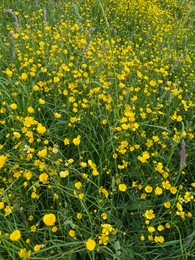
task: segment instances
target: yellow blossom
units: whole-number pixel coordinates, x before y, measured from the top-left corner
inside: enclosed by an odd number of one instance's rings
[[[16,110],[18,106],[17,105],[16,103],[12,103],[11,105],[10,103],[10,108],[14,110]]]
[[[12,77],[13,73],[8,67],[5,72],[8,77]]]
[[[162,236],[155,236],[154,239],[155,242],[158,243],[163,243],[164,241],[164,237]]]
[[[161,195],[163,192],[162,188],[158,187],[156,187],[155,190],[155,194],[157,195]]]
[[[28,252],[26,248],[23,248],[19,250],[21,251],[18,252],[18,254],[20,258],[20,259],[25,260],[26,260],[30,259],[31,253],[30,249]]]
[[[38,157],[42,158],[46,157],[47,153],[47,148],[45,148],[39,151],[38,150],[38,154],[37,152]]]
[[[144,217],[150,220],[151,219],[155,218],[155,215],[153,210],[146,210],[144,214],[143,215]]]
[[[39,175],[39,181],[45,183],[47,180],[49,176],[47,175],[49,174],[43,173]]]
[[[13,241],[18,241],[21,237],[21,232],[18,230],[14,230],[10,235],[10,240]]]
[[[81,190],[82,184],[81,182],[76,182],[74,186],[79,190],[80,188]]]
[[[25,81],[28,77],[27,73],[22,73],[21,78],[21,79]]]
[[[92,238],[89,238],[85,243],[87,250],[92,251],[95,249],[96,245],[95,239],[94,241]]]
[[[38,244],[34,246],[34,251],[37,252],[41,249],[41,245],[38,245]]]
[[[145,190],[147,193],[151,193],[153,190],[154,189],[150,186],[146,186],[145,189]]]
[[[40,102],[38,103],[42,105],[45,104],[45,100],[41,98],[38,100]]]
[[[123,192],[124,192],[128,189],[127,188],[126,184],[119,184],[119,190]]]
[[[164,207],[166,208],[170,208],[171,207],[171,203],[168,201],[166,202],[164,202]]]
[[[5,155],[0,155],[0,169],[4,166],[7,158]]]
[[[54,226],[56,221],[56,216],[52,213],[48,213],[50,214],[45,214],[43,218],[43,221],[45,225],[50,226]]]
[[[73,143],[75,146],[79,146],[81,137],[79,134],[77,137],[73,139]]]
[[[80,219],[82,218],[82,214],[81,213],[77,213],[77,219],[81,220]]]
[[[70,230],[69,232],[69,236],[73,238],[75,237],[75,230]]]
[[[149,232],[152,233],[156,230],[155,229],[153,226],[149,226],[148,229]]]
[[[36,129],[39,134],[44,134],[46,131],[46,127],[45,127],[41,124],[40,123],[38,124]]]
[[[106,245],[107,245],[109,238],[107,235],[103,234],[98,237],[99,241],[100,246],[101,244]]]

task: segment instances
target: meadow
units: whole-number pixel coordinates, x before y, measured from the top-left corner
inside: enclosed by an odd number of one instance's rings
[[[5,260],[51,259],[72,260],[106,260],[195,259],[195,88],[195,2],[190,0],[65,0],[1,0],[0,5],[0,178],[0,259]]]

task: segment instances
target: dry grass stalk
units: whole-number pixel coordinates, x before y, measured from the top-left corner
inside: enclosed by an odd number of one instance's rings
[[[6,9],[5,8],[4,13],[9,13],[14,17],[15,21],[15,23],[14,21],[15,26],[19,28],[19,22],[16,14],[12,11],[8,9]]]
[[[180,158],[180,168],[183,168],[185,166],[186,162],[186,154],[185,141],[183,138],[181,142]]]

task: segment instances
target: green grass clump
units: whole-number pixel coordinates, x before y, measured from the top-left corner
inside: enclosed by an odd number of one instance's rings
[[[195,190],[194,164],[195,152],[195,119],[194,115],[195,73],[194,17],[195,11],[194,1],[166,0],[120,0],[53,1],[7,0],[0,3],[1,24],[0,55],[0,228],[0,259],[61,259],[66,260],[91,259],[192,259],[195,255]]]

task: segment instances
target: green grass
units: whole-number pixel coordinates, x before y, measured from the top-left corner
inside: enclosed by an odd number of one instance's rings
[[[195,156],[195,109],[194,21],[195,8],[194,1],[162,0],[62,1],[18,1],[7,0],[0,3],[0,31],[2,36],[0,40],[0,221],[0,259],[61,259],[65,260],[88,259],[141,259],[192,259],[195,255],[195,212],[194,208],[195,196],[194,160]]]

